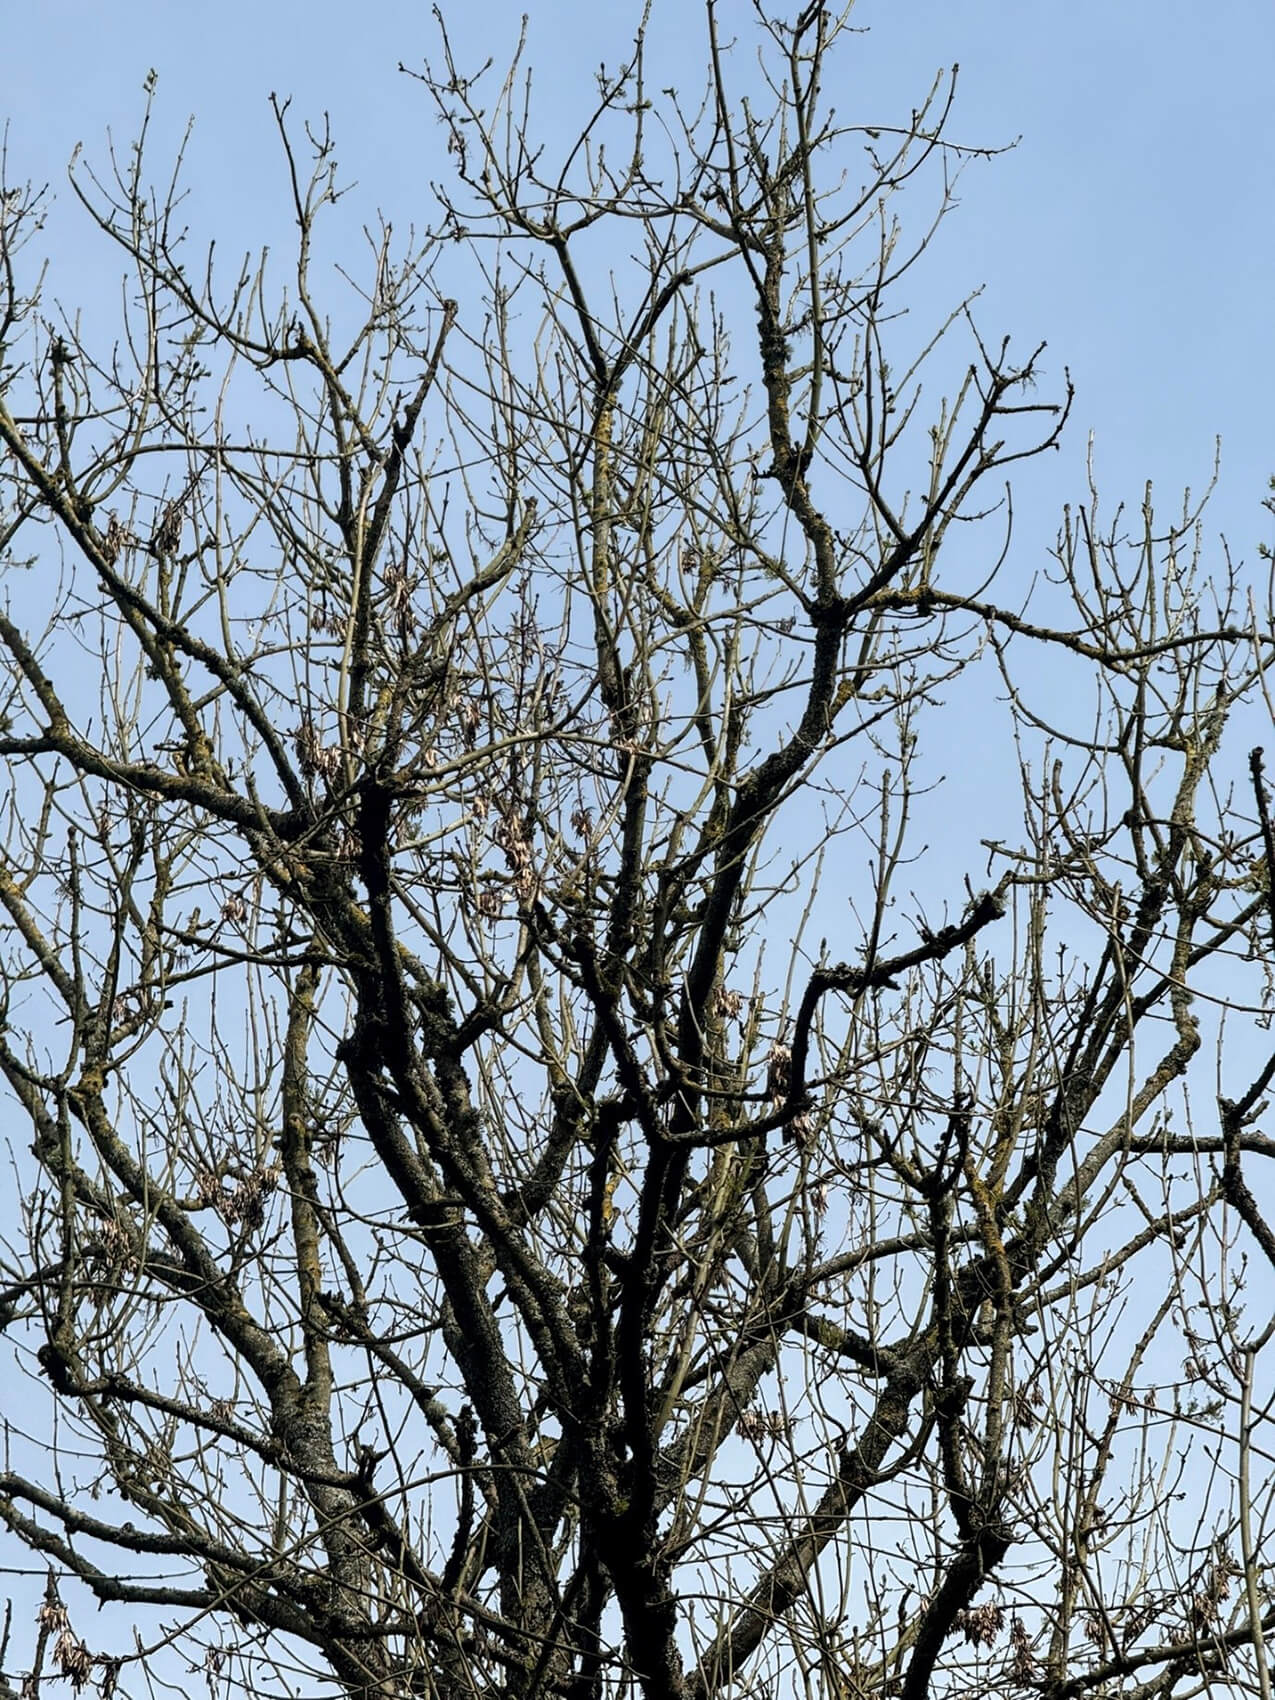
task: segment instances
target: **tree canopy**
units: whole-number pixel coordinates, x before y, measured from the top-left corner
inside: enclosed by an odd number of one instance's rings
[[[151,169],[146,143],[71,176],[83,209],[128,270],[118,335],[100,343],[41,294],[39,193],[8,189],[0,205],[0,747],[8,780],[0,891],[0,1051],[16,1180],[1,1223],[0,1324],[24,1393],[0,1472],[0,1522],[49,1574],[43,1607],[9,1626],[0,1692],[33,1696],[54,1676],[110,1696],[198,1671],[215,1694],[666,1699],[1269,1694],[1269,1274],[1275,1243],[1260,1206],[1275,928],[1262,730],[1270,724],[1271,585],[1206,539],[1198,509],[1072,502],[1052,550],[1012,532],[1011,469],[1057,444],[1072,400],[1066,374],[990,335],[970,302],[923,326],[904,313],[971,151],[948,136],[954,76],[894,125],[824,99],[835,67],[854,62],[848,15],[759,13],[734,41],[708,5],[703,68],[676,90],[647,87],[640,37],[569,150],[542,147],[522,65],[478,72],[441,47],[419,78],[438,142],[416,236],[373,223],[350,252],[333,138],[274,108],[296,218],[291,253],[229,270],[180,223],[180,176]],[[945,802],[942,767],[963,773],[976,818]]]

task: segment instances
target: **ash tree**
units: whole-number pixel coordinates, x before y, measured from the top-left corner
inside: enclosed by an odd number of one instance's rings
[[[95,341],[56,275],[41,298],[40,194],[5,192],[0,260],[3,852],[0,1052],[10,1157],[0,1274],[10,1413],[0,1485],[6,1557],[41,1574],[5,1635],[3,1692],[149,1693],[194,1682],[215,1695],[601,1697],[1268,1694],[1272,1235],[1261,1213],[1272,974],[1271,824],[1261,750],[1273,629],[1268,587],[1206,538],[1197,510],[1072,503],[1053,549],[1010,530],[1009,469],[1057,444],[1071,400],[1065,374],[1001,342],[958,300],[934,321],[906,312],[969,150],[949,135],[950,78],[901,122],[823,93],[859,87],[848,21],[817,7],[725,28],[708,6],[702,67],[674,90],[647,87],[640,39],[568,148],[544,142],[521,66],[478,74],[441,45],[418,83],[436,179],[410,243],[373,221],[353,243],[332,141],[277,105],[280,174],[296,214],[290,258],[229,269],[183,225],[181,180],[138,145],[71,172],[81,214],[127,276],[120,321]]]

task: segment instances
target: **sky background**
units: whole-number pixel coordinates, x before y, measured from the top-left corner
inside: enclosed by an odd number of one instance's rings
[[[1268,91],[1275,74],[1275,9],[1263,0],[1217,0],[1209,8],[1166,1],[863,0],[856,10],[862,51],[839,58],[853,80],[828,94],[839,115],[856,123],[906,116],[941,67],[961,64],[954,137],[1017,148],[965,177],[960,209],[941,237],[946,299],[984,283],[980,322],[985,333],[1048,341],[1051,370],[1068,365],[1077,384],[1077,406],[1063,455],[1030,476],[1019,512],[1042,541],[1062,500],[1079,495],[1090,430],[1106,499],[1139,501],[1147,477],[1166,500],[1181,485],[1207,482],[1215,437],[1222,437],[1222,477],[1210,522],[1246,558],[1270,529],[1259,507],[1275,463],[1270,396],[1275,393],[1275,224],[1269,207],[1275,155]],[[141,82],[152,65],[159,73],[155,162],[194,116],[188,176],[192,230],[227,254],[281,237],[287,194],[267,96],[292,96],[297,117],[330,114],[345,175],[363,217],[381,208],[399,228],[431,217],[430,179],[444,169],[440,131],[420,86],[397,70],[437,51],[438,31],[429,5],[387,0],[373,8],[226,0],[214,10],[171,3],[0,0],[5,42],[0,109],[8,117],[8,178],[49,182],[58,194],[49,233],[55,292],[65,304],[116,299],[117,271],[71,213],[64,168],[76,143],[100,163],[108,130],[126,143],[142,108]],[[597,64],[620,61],[637,8],[541,0],[527,22],[541,123],[562,133],[590,99]],[[697,5],[654,0],[651,83],[698,84],[704,26]],[[522,9],[508,0],[444,7],[461,63],[474,68],[488,52],[503,62],[518,37]],[[723,32],[752,15],[744,0],[721,0]]]
[[[1275,7],[1267,0],[1217,0],[1206,9],[1159,0],[863,0],[860,52],[839,56],[850,80],[828,96],[845,122],[896,122],[923,99],[937,71],[961,63],[952,137],[981,145],[1019,145],[964,177],[959,211],[947,222],[917,310],[949,305],[984,284],[978,320],[987,337],[1049,343],[1048,372],[1069,368],[1078,394],[1063,451],[1019,470],[1016,545],[1028,574],[1041,562],[1063,502],[1082,500],[1089,433],[1105,502],[1138,504],[1149,478],[1171,510],[1183,485],[1204,487],[1221,437],[1221,478],[1206,529],[1250,562],[1275,528],[1260,506],[1275,468],[1275,226],[1270,207],[1275,151],[1269,89],[1275,78]],[[400,229],[435,216],[429,181],[446,173],[441,132],[421,87],[396,69],[437,55],[439,35],[429,5],[391,0],[372,6],[225,0],[214,9],[169,1],[0,0],[0,114],[6,118],[7,181],[51,183],[49,292],[71,313],[80,305],[113,324],[121,265],[92,234],[66,186],[66,163],[78,143],[100,165],[109,134],[126,147],[142,111],[147,70],[159,72],[153,160],[159,170],[192,115],[187,211],[197,248],[214,236],[228,261],[267,242],[285,250],[292,235],[288,191],[268,96],[292,97],[296,118],[329,116],[359,221],[383,212]],[[637,8],[545,0],[527,22],[541,126],[564,139],[589,105],[597,66],[623,57]],[[654,0],[651,83],[699,87],[704,27],[695,0]],[[519,5],[445,5],[461,66],[506,60],[519,38]],[[724,32],[752,14],[742,0],[718,0]]]

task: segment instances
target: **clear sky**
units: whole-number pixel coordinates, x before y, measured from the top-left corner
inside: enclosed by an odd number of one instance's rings
[[[1091,430],[1105,502],[1137,504],[1150,477],[1171,509],[1182,484],[1205,485],[1220,435],[1223,476],[1209,522],[1247,560],[1275,531],[1260,505],[1275,467],[1275,135],[1269,91],[1275,80],[1275,7],[1270,0],[1068,0],[862,0],[855,17],[867,31],[845,87],[828,93],[844,122],[897,121],[922,100],[938,70],[961,63],[953,136],[977,144],[1019,146],[969,173],[925,288],[949,306],[983,283],[980,325],[990,337],[1049,343],[1048,371],[1070,367],[1078,399],[1062,454],[1025,467],[1017,501],[1019,542],[1032,568],[1064,501],[1082,498],[1086,441]],[[220,0],[216,6],[169,0],[0,0],[0,115],[7,119],[7,178],[52,184],[50,293],[70,312],[85,305],[112,327],[120,271],[91,243],[66,185],[66,162],[77,144],[100,166],[109,132],[126,147],[142,109],[145,74],[158,70],[155,163],[161,165],[192,115],[188,213],[197,248],[214,236],[228,260],[265,242],[286,248],[293,227],[269,95],[291,96],[297,119],[328,114],[360,221],[382,211],[399,229],[434,218],[429,181],[447,173],[441,133],[421,87],[397,69],[437,54],[438,30],[425,0],[382,0],[362,7],[316,0]],[[540,0],[527,24],[542,123],[567,129],[588,108],[596,66],[621,60],[639,8],[605,0]],[[699,86],[704,23],[698,0],[654,0],[652,83]],[[519,0],[443,0],[459,58],[474,68],[487,52],[503,63],[519,38]],[[750,0],[718,0],[722,24],[751,16]]]
[[[990,334],[1049,340],[1052,369],[1068,364],[1079,386],[1075,420],[1064,456],[1033,472],[1026,492],[1040,536],[1061,500],[1078,494],[1086,434],[1093,429],[1104,491],[1136,502],[1149,476],[1166,499],[1177,485],[1206,481],[1215,435],[1223,439],[1223,478],[1212,520],[1244,557],[1268,530],[1258,506],[1275,461],[1270,399],[1275,390],[1275,226],[1270,207],[1275,151],[1268,92],[1275,77],[1275,8],[1266,0],[1215,0],[1207,7],[1163,0],[862,0],[855,18],[867,29],[853,82],[829,95],[845,119],[904,116],[940,67],[961,62],[960,97],[952,134],[984,144],[1022,140],[1013,153],[970,174],[943,240],[951,297],[985,282],[981,322]],[[325,0],[224,0],[215,8],[158,0],[3,0],[4,64],[0,72],[0,110],[8,116],[9,176],[51,181],[66,211],[65,163],[76,142],[100,161],[107,129],[126,142],[140,109],[145,71],[159,70],[158,134],[172,138],[193,114],[191,226],[201,239],[218,232],[223,253],[283,235],[284,188],[267,95],[292,95],[297,115],[330,113],[347,179],[356,178],[361,213],[382,209],[400,227],[430,218],[428,179],[442,170],[441,137],[419,86],[397,72],[438,47],[431,7],[411,0],[355,8]],[[619,61],[636,7],[541,0],[527,23],[543,119],[563,121],[589,98],[597,63]],[[703,20],[694,0],[654,0],[655,82],[698,82]],[[445,5],[462,59],[504,58],[521,25],[517,0]],[[74,265],[58,264],[52,282],[67,307],[115,285]],[[752,14],[746,0],[720,0],[723,23]]]

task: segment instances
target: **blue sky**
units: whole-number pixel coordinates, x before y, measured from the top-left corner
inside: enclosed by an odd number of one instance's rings
[[[1275,391],[1275,223],[1269,214],[1275,155],[1268,91],[1275,72],[1275,10],[1261,0],[1217,0],[1208,9],[1164,0],[1083,0],[1067,5],[984,0],[862,0],[855,19],[865,30],[852,83],[828,94],[845,118],[897,117],[921,98],[936,69],[961,62],[954,135],[984,144],[1021,140],[1014,152],[969,174],[943,240],[944,288],[951,298],[983,282],[982,324],[991,334],[1048,340],[1052,367],[1070,366],[1079,394],[1066,451],[1027,480],[1041,538],[1061,500],[1077,495],[1087,432],[1096,432],[1097,464],[1108,497],[1137,501],[1148,476],[1163,494],[1207,480],[1215,435],[1223,439],[1223,478],[1211,521],[1244,557],[1267,532],[1258,505],[1275,462],[1269,398]],[[390,0],[374,8],[232,0],[212,9],[151,0],[46,0],[7,10],[0,108],[7,116],[10,177],[51,181],[66,212],[65,163],[76,142],[100,161],[108,128],[123,143],[141,109],[141,82],[151,65],[161,74],[157,132],[172,140],[193,114],[191,226],[227,251],[283,237],[284,190],[267,95],[292,95],[297,116],[330,112],[341,158],[364,216],[381,207],[399,227],[429,218],[428,180],[441,166],[440,134],[418,85],[397,72],[437,47],[437,31],[428,5]],[[529,49],[543,118],[563,123],[589,97],[598,61],[617,63],[637,8],[544,1],[528,19]],[[698,6],[654,0],[654,83],[697,81],[703,28]],[[496,1],[445,8],[462,58],[505,57],[519,34],[521,7]],[[67,307],[113,289],[113,279],[59,262],[51,282]],[[79,237],[55,223],[60,262],[77,259]],[[751,14],[744,0],[722,0],[724,27]]]
[[[1275,530],[1259,507],[1275,463],[1271,400],[1275,392],[1275,225],[1269,207],[1275,157],[1268,88],[1275,77],[1275,8],[1266,0],[1215,0],[1211,8],[1145,0],[865,0],[855,16],[867,30],[846,86],[828,93],[843,120],[892,122],[921,100],[940,67],[962,65],[952,135],[974,143],[1020,145],[969,173],[921,289],[931,310],[985,284],[978,320],[989,336],[1048,342],[1050,371],[1069,366],[1079,393],[1063,452],[1020,470],[1017,541],[1030,569],[1052,534],[1060,504],[1082,497],[1086,441],[1091,430],[1105,501],[1137,504],[1150,477],[1171,509],[1181,484],[1205,485],[1220,435],[1223,477],[1209,522],[1247,559]],[[328,113],[360,220],[382,209],[398,228],[433,217],[429,179],[446,171],[441,135],[420,86],[396,70],[436,51],[438,38],[429,5],[391,0],[361,10],[324,1],[226,0],[215,9],[154,0],[41,0],[22,8],[8,0],[0,84],[11,180],[50,181],[57,195],[50,224],[51,296],[110,316],[118,300],[117,265],[89,241],[65,184],[65,163],[78,143],[100,164],[108,129],[126,146],[142,108],[146,71],[158,70],[157,167],[193,115],[189,216],[199,246],[214,234],[228,259],[265,241],[286,248],[292,225],[268,95],[292,96],[297,118]],[[552,2],[538,6],[527,27],[542,120],[565,134],[589,101],[596,64],[620,60],[637,8]],[[699,83],[703,25],[695,0],[654,0],[652,82]],[[521,7],[507,3],[452,5],[449,22],[462,60],[505,59],[518,39]],[[743,0],[719,0],[723,24],[752,13]]]

